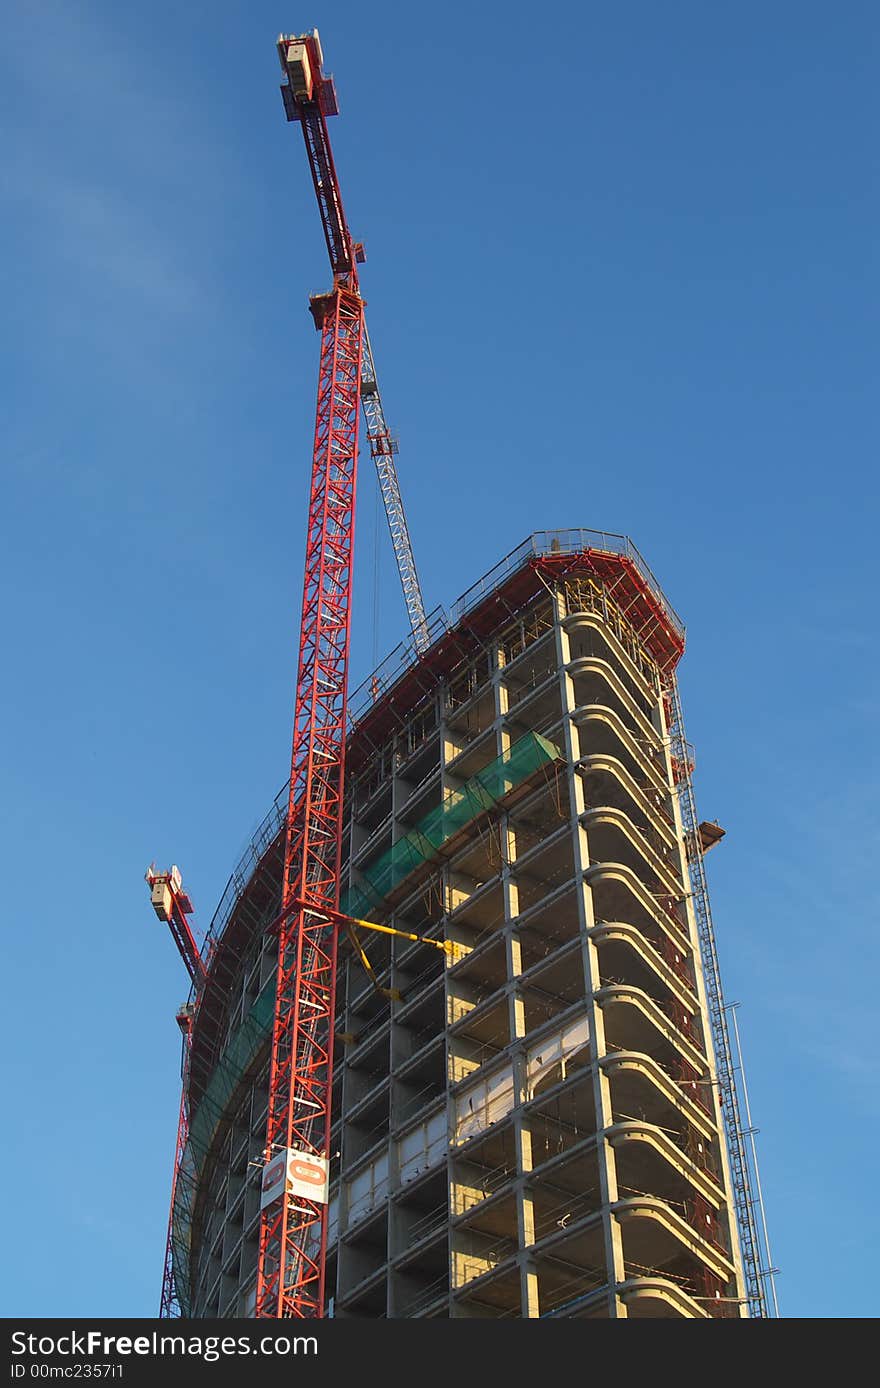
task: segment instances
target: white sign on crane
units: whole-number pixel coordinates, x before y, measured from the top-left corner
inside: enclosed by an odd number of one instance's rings
[[[264,1166],[261,1187],[261,1211],[284,1194],[303,1198],[325,1205],[328,1201],[329,1175],[329,1163],[326,1157],[294,1148],[288,1148],[277,1155]]]

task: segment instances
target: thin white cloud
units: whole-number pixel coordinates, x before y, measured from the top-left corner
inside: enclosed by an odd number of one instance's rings
[[[69,273],[84,276],[148,301],[155,309],[184,312],[194,306],[198,290],[191,274],[177,261],[172,247],[162,245],[118,191],[52,171],[45,173],[28,168],[21,162],[7,166],[7,197],[13,210],[16,205],[25,219],[28,236],[42,246],[43,252]]]
[[[212,302],[205,259],[206,200],[219,199],[242,176],[213,132],[198,95],[151,52],[149,33],[135,44],[123,12],[96,13],[93,6],[41,2],[39,6],[18,8],[10,17],[0,51],[0,76],[15,118],[7,123],[3,195],[12,216],[22,221],[24,253],[42,257],[50,273],[62,267],[74,292],[81,276],[89,293],[102,284],[107,291],[137,296],[139,309],[148,303],[154,312],[181,313]]]

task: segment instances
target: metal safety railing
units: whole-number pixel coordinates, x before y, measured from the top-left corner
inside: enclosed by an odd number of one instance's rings
[[[421,652],[462,620],[481,600],[532,559],[547,555],[582,553],[589,549],[622,556],[633,564],[677,633],[683,635],[684,625],[667,600],[650,568],[627,536],[581,528],[536,531],[506,556],[463,594],[448,611],[438,606],[424,617],[417,644],[413,636],[399,644],[349,696],[348,705],[350,730],[389,689],[419,660]],[[207,933],[205,945],[206,951],[222,934],[255,868],[270,845],[283,828],[287,812],[288,787],[285,783],[268,813],[258,827],[229,878]]]
[[[590,550],[619,556],[629,561],[637,571],[673,630],[682,640],[685,632],[684,624],[669,602],[649,566],[627,536],[580,528],[536,531],[500,561],[457,599],[447,611],[438,605],[426,617],[423,632],[418,643],[412,638],[401,642],[349,696],[349,720],[354,725],[369,709],[419,658],[420,654],[465,617],[487,596],[533,559],[562,554],[578,554]]]
[[[669,603],[657,580],[644,559],[627,536],[581,528],[537,531],[500,561],[464,593],[451,607],[448,614],[449,625],[453,626],[487,595],[532,558],[558,554],[578,554],[592,549],[628,558],[637,570],[678,635],[683,637],[685,629],[681,619]]]
[[[238,901],[267,850],[283,829],[287,817],[289,788],[286,782],[273,802],[272,806],[258,826],[240,857],[228,880],[220,901],[215,911],[206,935],[206,949],[221,936]]]

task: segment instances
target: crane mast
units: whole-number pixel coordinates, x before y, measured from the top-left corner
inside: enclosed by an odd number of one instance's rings
[[[180,1317],[180,1305],[174,1268],[173,1245],[174,1214],[179,1174],[189,1134],[189,1115],[187,1097],[194,1004],[184,1004],[178,1011],[176,1019],[183,1038],[182,1081],[167,1233],[159,1316],[163,1319]]]

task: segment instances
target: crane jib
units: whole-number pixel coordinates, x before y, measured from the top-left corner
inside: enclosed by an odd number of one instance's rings
[[[302,105],[300,120],[329,256],[334,275],[356,275],[354,267],[356,256],[353,240],[346,222],[324,115],[315,102]]]

